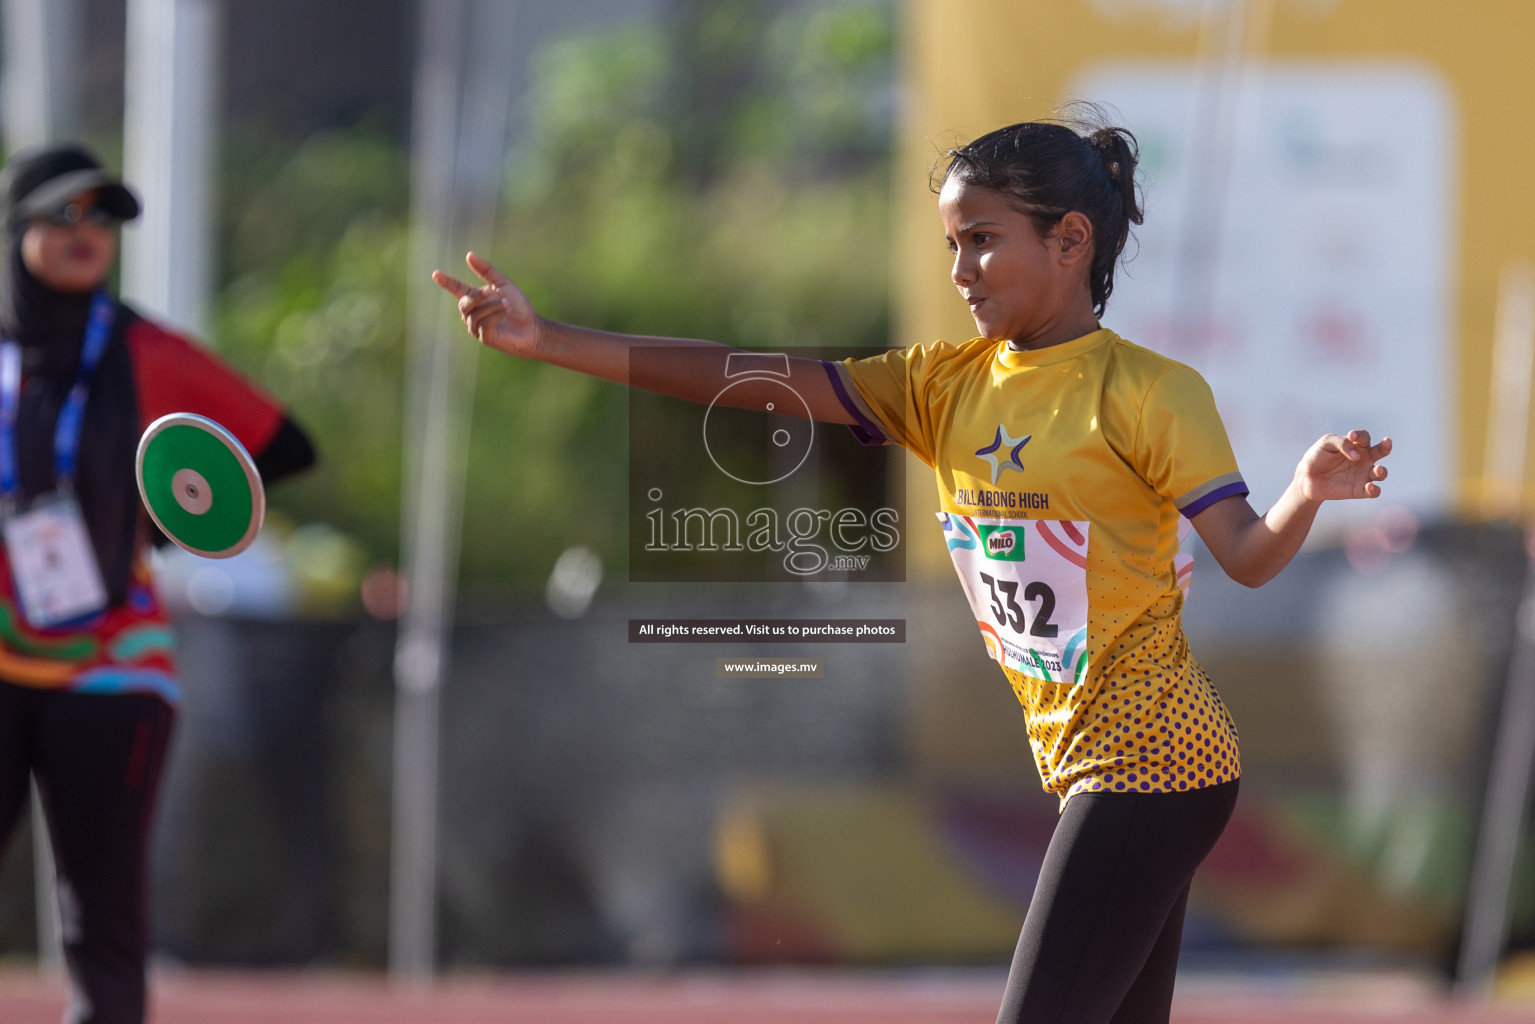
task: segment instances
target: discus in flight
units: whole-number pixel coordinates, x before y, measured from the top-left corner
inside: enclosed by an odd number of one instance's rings
[[[201,557],[228,558],[246,549],[254,540],[264,520],[266,495],[251,455],[228,430],[206,417],[189,413],[175,413],[157,418],[144,432],[137,449],[136,474],[140,494],[155,524],[178,546]]]

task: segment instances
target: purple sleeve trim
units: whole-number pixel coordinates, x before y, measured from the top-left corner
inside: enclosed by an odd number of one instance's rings
[[[834,391],[845,410],[856,420],[856,424],[850,424],[849,429],[860,443],[867,446],[880,446],[888,443],[888,439],[875,423],[866,416],[849,394],[834,364],[822,359],[821,364],[827,373]]]
[[[1230,497],[1251,494],[1245,482],[1237,481],[1214,490],[1192,502],[1179,510],[1184,517],[1191,519],[1215,503]]]

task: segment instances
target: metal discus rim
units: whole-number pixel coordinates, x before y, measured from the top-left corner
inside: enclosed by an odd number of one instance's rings
[[[263,525],[266,504],[263,484],[252,457],[247,450],[231,432],[211,418],[191,413],[172,413],[160,417],[151,423],[140,438],[135,457],[135,477],[142,503],[156,526],[176,545],[193,554],[212,559],[228,558],[240,553],[251,545]],[[221,550],[206,550],[198,548],[180,539],[162,522],[147,494],[143,469],[146,452],[154,440],[168,429],[181,426],[192,427],[216,438],[232,455],[243,473],[249,487],[252,505],[250,522],[245,532],[235,543]]]

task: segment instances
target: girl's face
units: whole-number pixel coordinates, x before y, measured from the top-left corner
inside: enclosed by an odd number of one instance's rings
[[[1014,341],[1026,346],[1057,332],[1063,320],[1079,313],[1080,295],[1086,288],[1086,269],[1083,258],[1091,252],[1091,227],[1085,216],[1071,212],[1046,235],[1041,236],[1030,217],[1016,209],[1002,193],[949,178],[940,191],[939,208],[948,247],[955,256],[950,277],[967,302],[980,334],[988,339]]]
[[[85,193],[76,198],[56,217],[35,217],[29,221],[22,238],[21,253],[25,267],[45,286],[61,292],[78,294],[94,291],[105,282],[115,257],[116,241],[114,232],[115,220],[103,217],[94,211],[95,193]]]

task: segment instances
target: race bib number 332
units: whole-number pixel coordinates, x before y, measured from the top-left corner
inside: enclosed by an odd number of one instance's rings
[[[939,513],[945,540],[990,655],[1005,666],[1048,684],[1078,683],[1085,675],[1088,661],[1086,648],[1088,608],[1086,574],[1089,523],[1041,519],[1003,520]]]

